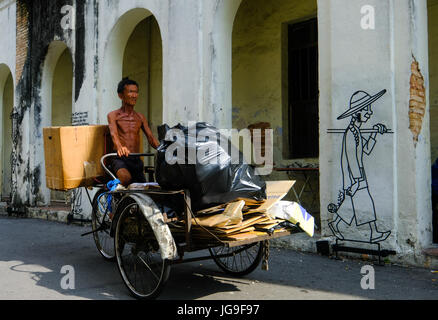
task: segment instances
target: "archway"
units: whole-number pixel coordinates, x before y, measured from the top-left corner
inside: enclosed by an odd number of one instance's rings
[[[260,0],[243,0],[236,14],[233,27],[232,40],[232,93],[233,127],[237,129],[252,128],[271,128],[273,132],[273,154],[275,167],[298,166],[317,167],[319,162],[318,67],[317,1],[293,0],[266,1]],[[298,174],[291,173],[291,178],[298,181],[294,187],[298,190],[305,189],[299,200],[291,192],[288,196],[288,200],[301,201],[308,211],[314,215],[319,225],[319,174],[314,174],[308,179]],[[289,178],[284,172],[275,172],[266,178],[274,180]],[[263,155],[263,143],[260,151]]]
[[[73,99],[73,64],[71,55],[68,49],[66,48],[59,58],[54,71],[52,86],[52,105],[51,126],[71,126],[71,119]]]
[[[428,26],[429,58],[429,90],[430,114],[431,161],[432,165],[438,158],[438,128],[436,124],[438,123],[438,0],[428,0]],[[438,200],[436,195],[433,199],[433,242],[438,244]]]
[[[47,54],[44,62],[40,97],[41,101],[41,128],[55,126],[71,126],[71,120],[73,101],[73,63],[70,51],[65,43],[61,41],[54,41],[49,45]],[[46,188],[46,182],[44,178],[42,182],[43,188],[42,188],[46,204],[51,202],[68,204],[68,193],[59,191],[51,191]],[[42,177],[46,177],[45,176],[45,166],[42,166],[44,171]]]
[[[162,41],[159,28],[158,23],[152,15],[138,23],[130,36],[125,48],[123,60],[123,77],[128,77],[139,83],[139,98],[136,107],[136,111],[145,115],[155,136],[158,136],[157,126],[162,124],[163,118],[162,63]],[[150,153],[151,149],[146,139],[143,139],[143,150]],[[148,160],[152,159],[146,158]]]
[[[162,39],[158,22],[149,10],[138,8],[129,11],[120,17],[111,32],[105,47],[104,60],[101,76],[102,80],[100,94],[102,103],[98,117],[100,123],[107,124],[107,113],[120,107],[121,103],[116,91],[119,81],[124,77],[128,76],[139,83],[139,99],[135,109],[145,115],[154,134],[157,135],[157,125],[162,124],[163,114],[163,58]],[[147,141],[143,138],[143,151],[150,150]]]
[[[14,100],[14,84],[12,75],[9,68],[5,64],[0,64],[0,99],[1,121],[1,131],[2,135],[1,144],[1,155],[0,159],[1,177],[0,181],[1,187],[0,189],[1,193],[1,201],[9,201],[11,192],[12,170],[11,156],[12,152],[12,124],[11,115],[13,110]]]

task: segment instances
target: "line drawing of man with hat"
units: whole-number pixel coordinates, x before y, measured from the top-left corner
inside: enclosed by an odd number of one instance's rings
[[[385,94],[387,90],[383,90],[373,96],[364,91],[357,91],[352,95],[350,100],[349,109],[336,119],[341,120],[351,116],[350,124],[343,132],[341,158],[341,166],[343,187],[339,194],[337,204],[329,204],[328,211],[334,214],[333,220],[328,224],[334,236],[340,240],[347,240],[339,230],[339,224],[343,222],[350,226],[355,219],[357,226],[362,226],[368,224],[370,229],[370,234],[369,243],[377,243],[386,240],[392,232],[390,231],[380,232],[377,228],[377,219],[375,205],[369,189],[368,183],[364,166],[364,155],[369,156],[372,152],[376,143],[377,134],[393,133],[387,129],[385,125],[379,123],[374,125],[372,129],[361,129],[362,125],[368,121],[373,113],[372,108],[372,104]],[[331,133],[335,133],[332,129]]]

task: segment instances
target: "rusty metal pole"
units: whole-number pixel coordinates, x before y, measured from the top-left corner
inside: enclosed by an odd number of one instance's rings
[[[184,191],[185,205],[185,211],[184,211],[186,223],[185,224],[185,232],[186,244],[187,248],[191,249],[191,202],[190,193],[189,189]]]

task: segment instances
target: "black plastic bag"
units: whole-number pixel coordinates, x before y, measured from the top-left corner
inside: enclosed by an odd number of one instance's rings
[[[160,145],[157,149],[156,174],[156,179],[162,188],[172,190],[189,189],[193,208],[197,210],[228,202],[238,198],[246,198],[258,200],[266,200],[266,184],[255,172],[255,168],[244,161],[242,153],[233,146],[228,138],[220,133],[218,129],[206,123],[197,123],[189,128],[179,124],[171,129],[168,125],[163,125],[158,128]]]

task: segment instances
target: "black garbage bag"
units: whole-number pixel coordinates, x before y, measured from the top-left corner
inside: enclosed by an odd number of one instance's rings
[[[186,127],[179,124],[171,129],[168,125],[163,125],[158,128],[160,145],[157,149],[156,174],[156,179],[162,188],[170,190],[189,189],[193,208],[197,210],[228,202],[238,198],[246,198],[258,200],[266,200],[266,184],[255,172],[254,167],[246,163],[241,152],[234,147],[228,137],[222,135],[218,129],[206,123],[202,122],[194,124],[190,127]]]

